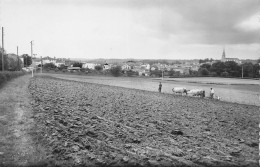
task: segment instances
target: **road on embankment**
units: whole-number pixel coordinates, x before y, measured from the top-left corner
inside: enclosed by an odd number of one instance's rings
[[[117,77],[95,76],[78,75],[58,74],[44,74],[46,75],[50,75],[57,78],[85,82],[101,84],[113,86],[117,86],[121,87],[138,89],[150,91],[158,91],[159,82],[162,82],[162,93],[168,93],[172,94],[172,87],[185,87],[188,89],[204,89],[206,92],[206,97],[210,96],[209,95],[210,87],[214,88],[216,96],[220,96],[222,101],[232,102],[236,103],[252,105],[260,106],[260,95],[259,91],[260,89],[260,85],[254,84],[247,84],[244,82],[241,84],[225,84],[225,82],[221,84],[217,83],[218,84],[196,83],[192,83],[184,81],[178,80],[178,81],[163,79],[165,80],[159,80],[155,78],[150,78],[128,77]]]

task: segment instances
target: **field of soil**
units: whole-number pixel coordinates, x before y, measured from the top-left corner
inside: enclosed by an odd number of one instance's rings
[[[98,166],[104,165],[111,166],[127,166],[131,165],[140,166],[226,166],[258,166],[258,121],[259,109],[255,106],[237,104],[205,99],[188,97],[133,89],[81,82],[64,80],[45,76],[41,77],[37,76],[31,79],[29,86],[29,91],[32,97],[33,117],[37,124],[38,139],[46,149],[48,158],[55,160],[57,164],[64,165],[64,164]]]
[[[117,86],[136,89],[151,91],[158,91],[159,82],[162,82],[162,92],[165,93],[173,94],[172,89],[174,87],[185,87],[188,89],[204,89],[208,98],[209,92],[211,87],[213,87],[215,91],[215,95],[221,97],[221,101],[233,102],[241,104],[244,104],[260,106],[260,84],[254,84],[255,80],[236,79],[222,78],[181,78],[178,80],[178,78],[166,78],[164,80],[160,80],[157,78],[149,78],[127,77],[107,77],[97,76],[75,75],[53,74],[48,74],[58,78],[77,81],[109,85],[113,86]],[[192,82],[188,82],[188,79],[192,79]],[[217,83],[215,84],[208,84],[210,83]],[[227,82],[229,84],[223,84]],[[174,80],[177,79],[178,81]],[[238,84],[243,83],[245,84]]]
[[[232,78],[228,78],[210,77],[193,77],[191,78],[167,78],[166,80],[178,81],[183,82],[198,83],[215,84],[235,85],[259,85],[260,87],[260,81],[255,79],[248,79]]]

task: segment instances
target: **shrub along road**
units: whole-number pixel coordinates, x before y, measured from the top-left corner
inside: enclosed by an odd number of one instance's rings
[[[45,159],[45,154],[43,149],[37,144],[33,138],[35,136],[34,121],[31,117],[32,113],[30,101],[30,95],[28,93],[28,86],[30,75],[26,75],[14,79],[6,83],[0,90],[0,166],[6,166],[15,165],[13,166],[22,165],[43,163],[40,161]]]

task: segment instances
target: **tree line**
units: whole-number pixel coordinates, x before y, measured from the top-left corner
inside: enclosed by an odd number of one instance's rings
[[[260,59],[259,59],[256,64],[250,63],[252,62],[248,62],[241,64],[237,64],[237,63],[232,61],[222,62],[219,61],[215,63],[211,64],[202,64],[199,69],[199,74],[203,76],[211,75],[212,76],[231,77],[242,77],[243,74],[243,77],[252,78],[259,78],[260,76],[259,72],[260,68],[259,63],[260,63]]]
[[[16,54],[5,54],[3,55],[4,65],[4,70],[7,71],[19,71],[23,68],[21,67],[28,67],[32,64],[32,60],[31,56],[30,56],[27,54],[23,54],[20,59]],[[4,53],[0,52],[0,71],[2,71],[2,54]],[[22,57],[22,61],[21,59]]]

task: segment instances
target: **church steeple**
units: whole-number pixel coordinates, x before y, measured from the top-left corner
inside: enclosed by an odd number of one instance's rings
[[[225,49],[224,47],[222,55],[222,59],[225,59],[226,57],[225,53]]]

